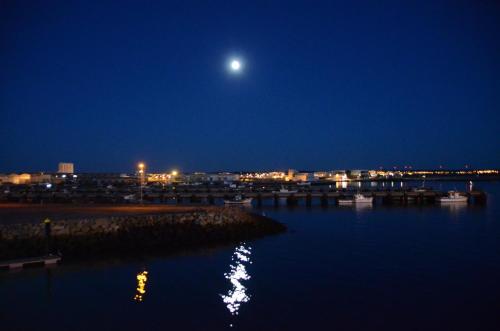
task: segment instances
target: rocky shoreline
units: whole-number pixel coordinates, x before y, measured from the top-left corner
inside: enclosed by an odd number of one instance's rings
[[[254,214],[238,208],[225,208],[212,207],[194,211],[172,212],[148,215],[127,215],[52,221],[50,225],[50,237],[46,236],[46,225],[42,223],[0,224],[0,260],[47,254],[47,248],[52,253],[61,253],[65,259],[91,259],[107,257],[155,255],[161,255],[192,248],[198,248],[225,244],[258,238],[267,235],[282,233],[287,230],[284,225],[269,218]]]

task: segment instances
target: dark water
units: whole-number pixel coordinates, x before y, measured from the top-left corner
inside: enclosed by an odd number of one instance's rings
[[[224,330],[313,330],[317,329],[358,330],[500,330],[500,183],[477,183],[476,187],[488,191],[487,206],[386,206],[376,205],[372,208],[338,207],[293,208],[264,206],[258,211],[286,223],[291,231],[286,234],[230,247],[161,259],[66,266],[0,273],[0,330]],[[464,191],[465,183],[440,183],[443,189],[455,187]],[[139,285],[138,274],[146,278]]]

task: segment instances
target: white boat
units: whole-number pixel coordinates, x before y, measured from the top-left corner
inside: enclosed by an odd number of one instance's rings
[[[412,190],[413,192],[422,193],[432,191],[432,189],[431,188],[423,187],[416,187],[418,188],[413,188]]]
[[[455,191],[449,191],[447,196],[442,197],[438,197],[437,200],[442,203],[450,203],[467,202],[468,197],[460,195],[460,193]]]
[[[123,197],[125,199],[123,200],[131,201],[136,200],[136,198],[135,194],[129,194],[131,195],[127,195]]]
[[[244,198],[240,195],[236,195],[233,200],[224,200],[224,204],[231,205],[231,204],[246,205],[250,205],[252,201],[252,198]]]
[[[372,204],[373,202],[373,197],[366,197],[362,194],[358,193],[353,196],[353,198],[341,199],[338,200],[339,204],[355,204],[359,203],[366,204]]]
[[[282,185],[282,188],[278,191],[272,191],[273,194],[294,194],[298,192],[297,190],[289,190],[285,188]]]

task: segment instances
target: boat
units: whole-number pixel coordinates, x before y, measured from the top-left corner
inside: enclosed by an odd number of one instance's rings
[[[413,192],[422,193],[432,191],[432,188],[427,187],[423,187],[423,186],[421,187],[417,187],[412,189]]]
[[[411,188],[413,192],[421,193],[428,192],[434,190],[430,187],[426,187],[425,184],[425,179],[422,183],[422,186],[418,187]]]
[[[460,193],[456,191],[449,191],[447,196],[439,197],[437,199],[439,202],[444,203],[452,203],[467,202],[468,198],[465,196],[460,195]]]
[[[136,200],[136,198],[135,194],[129,194],[131,195],[127,195],[123,196],[124,200],[131,201]]]
[[[252,198],[244,198],[240,195],[237,195],[234,197],[235,198],[230,200],[224,199],[224,204],[230,205],[234,204],[243,205],[247,205],[251,204],[252,200]]]
[[[283,185],[279,191],[272,191],[273,194],[294,194],[298,192],[297,190],[289,190],[285,188],[284,189]]]
[[[358,193],[351,198],[340,199],[338,200],[339,204],[355,204],[359,203],[366,204],[372,204],[373,202],[373,197],[367,197],[362,194]]]

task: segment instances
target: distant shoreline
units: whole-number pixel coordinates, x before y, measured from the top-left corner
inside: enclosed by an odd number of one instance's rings
[[[460,177],[456,177],[452,176],[448,177],[436,177],[431,176],[427,177],[411,177],[391,178],[359,179],[351,179],[348,181],[355,182],[359,181],[364,182],[379,182],[402,181],[424,181],[422,180],[429,181],[500,181],[500,176],[494,176],[488,177],[482,176],[476,177],[472,176]]]

